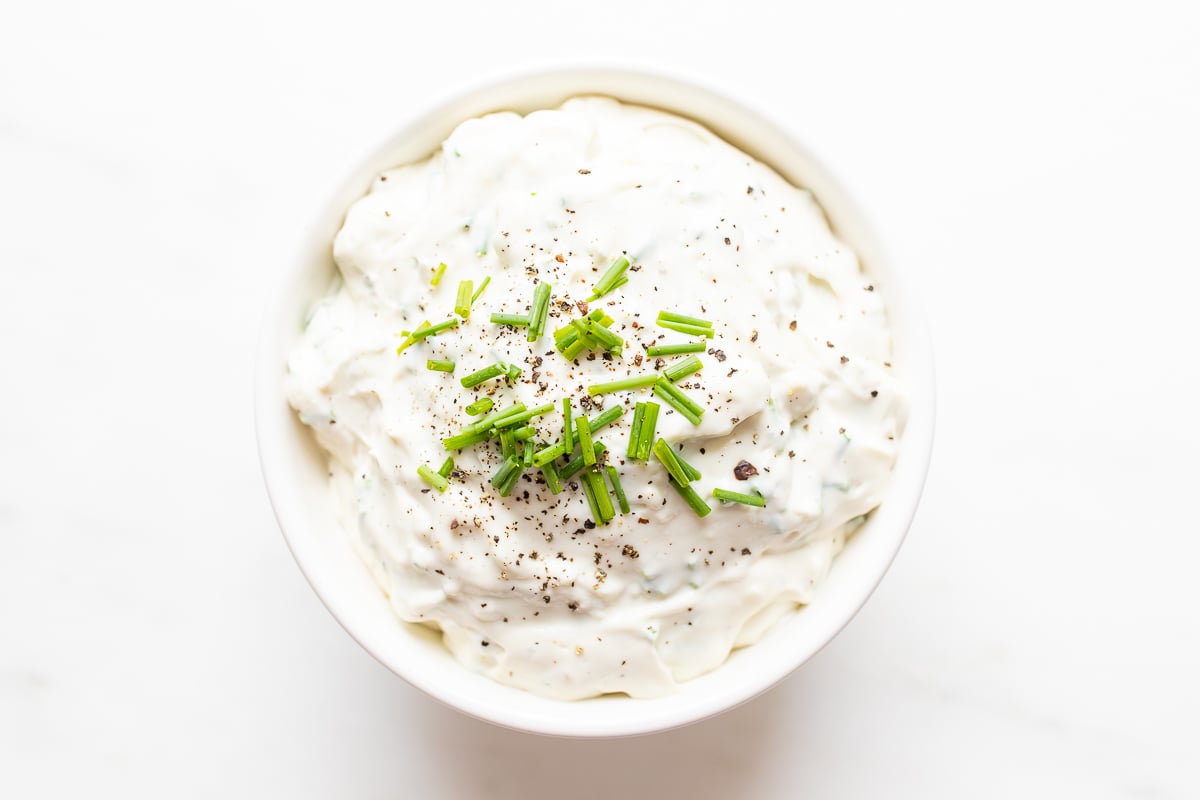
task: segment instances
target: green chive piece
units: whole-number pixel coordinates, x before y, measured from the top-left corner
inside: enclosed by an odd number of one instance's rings
[[[446,478],[431,469],[426,465],[422,464],[417,469],[419,476],[428,484],[439,492],[444,492],[449,484]]]
[[[523,471],[522,464],[510,455],[501,465],[491,477],[490,482],[498,491],[501,496],[508,496]]]
[[[532,465],[540,467],[552,462],[566,452],[565,444],[562,441],[556,444],[542,449],[534,453],[532,460]]]
[[[598,525],[603,525],[603,519],[597,503],[597,499],[594,488],[586,472],[581,481],[583,490],[586,498],[593,521]]]
[[[620,354],[623,348],[624,340],[618,335],[595,321],[590,321],[588,325],[588,333],[596,340],[607,350],[615,354]]]
[[[621,254],[609,267],[594,286],[592,295],[588,300],[594,300],[606,294],[626,282],[627,278],[622,281],[630,265],[629,259]]]
[[[647,404],[643,402],[638,402],[635,406],[634,414],[632,420],[626,456],[629,459],[636,459],[639,449],[640,437]]]
[[[656,432],[656,422],[660,408],[659,404],[652,401],[647,401],[639,437],[638,452],[636,458],[642,461],[647,461],[650,456]]]
[[[464,280],[459,282],[456,298],[455,309],[455,313],[464,319],[469,318],[472,303],[471,300],[473,289],[473,280]]]
[[[592,442],[590,425],[586,417],[580,417],[577,423],[577,432],[579,437],[580,447],[586,465],[591,465],[596,463],[593,440]]]
[[[492,435],[490,431],[486,430],[480,431],[465,431],[453,436],[443,439],[443,443],[444,449],[448,451],[457,450],[461,450],[467,447],[487,441]]]
[[[663,465],[671,476],[680,486],[687,486],[690,482],[686,472],[683,468],[670,445],[660,437],[652,448],[652,453]]]
[[[698,480],[702,477],[701,473],[693,466],[684,459],[681,453],[676,452],[675,456],[680,465],[683,469],[689,483]]]
[[[673,479],[669,481],[699,517],[703,517],[707,515],[711,512],[711,508],[691,486],[684,486],[676,483]]]
[[[588,394],[592,396],[620,391],[645,388],[651,386],[657,382],[659,375],[652,373],[644,375],[635,376],[611,382],[599,384],[594,384],[588,387]]]
[[[525,440],[524,445],[522,459],[523,466],[527,467],[531,465],[534,450],[534,446],[532,440]]]
[[[455,463],[452,457],[447,457],[439,469],[438,474],[444,478],[448,478],[453,470],[455,465]]]
[[[444,360],[435,360],[431,359],[427,361],[427,370],[434,371],[453,373],[457,362]]]
[[[630,513],[630,508],[620,480],[618,471],[616,467],[611,465],[606,468],[606,472],[614,493],[616,496],[620,510],[624,514]]]
[[[517,327],[530,326],[530,317],[526,315],[493,312],[489,318],[492,323]]]
[[[465,407],[466,413],[471,416],[477,416],[491,410],[495,404],[491,397],[483,397],[478,400],[473,402]]]
[[[507,414],[504,416],[493,421],[493,426],[497,428],[508,427],[521,424],[535,417],[545,415],[555,408],[553,402],[533,409],[526,410],[523,406],[518,410],[514,411],[511,415]]]
[[[435,287],[439,285],[442,277],[447,269],[447,265],[444,263],[440,263],[435,273],[430,282],[430,285]]]
[[[675,383],[683,378],[688,376],[703,369],[703,363],[696,355],[691,355],[686,358],[670,366],[663,370],[663,377],[667,378],[670,382]]]
[[[591,431],[594,434],[604,427],[619,419],[625,412],[625,408],[620,405],[614,405],[605,409],[594,418],[588,420]],[[579,435],[578,422],[575,429],[577,439]]]
[[[471,304],[473,307],[474,304],[482,294],[490,282],[490,276],[486,276],[479,286],[475,291],[471,298]]]
[[[554,465],[552,460],[540,466],[543,477],[551,493],[556,495],[562,491],[561,478],[557,469]]]
[[[766,505],[764,496],[758,491],[753,495],[718,488],[714,488],[712,496],[723,502],[732,502],[754,507],[765,508]]]
[[[534,438],[537,432],[533,426],[526,426],[513,429],[514,438],[519,442],[526,442]]]
[[[647,355],[652,357],[704,352],[706,348],[706,343],[701,341],[687,343],[649,346],[646,351]]]
[[[536,341],[542,336],[548,315],[551,287],[549,283],[543,281],[538,284],[534,291],[529,317],[530,321],[527,341],[532,342]]]
[[[501,453],[504,458],[513,457],[516,452],[516,446],[514,434],[511,430],[506,429],[499,432],[499,436],[501,447]]]
[[[560,471],[563,480],[569,480],[585,466],[582,454],[567,462]],[[595,443],[594,449],[597,462],[606,450],[606,447],[601,443]]]
[[[410,334],[410,339],[417,340],[436,335],[446,330],[458,327],[459,323],[458,319],[453,317],[439,323],[425,327],[419,329]]]
[[[504,368],[498,364],[493,364],[468,375],[461,379],[460,383],[465,388],[471,388],[479,384],[505,374]]]
[[[588,318],[593,321],[606,328],[610,327],[614,320],[605,310],[601,308],[597,308],[588,315]]]
[[[562,401],[564,418],[564,453],[568,453],[573,452],[574,448],[571,401],[569,397],[565,397]]]
[[[664,379],[660,379],[654,386],[654,392],[694,425],[699,425],[701,416],[703,412],[703,408],[697,405],[693,400],[672,384]]]
[[[567,360],[572,361],[576,360],[581,353],[588,347],[582,340],[578,340],[563,350],[562,353]]]
[[[714,338],[714,332],[712,328],[692,325],[664,320],[659,320],[656,324],[660,327],[686,334]]]
[[[714,324],[710,321],[700,318],[683,315],[665,310],[660,310],[657,319],[659,322],[666,321],[701,327],[712,328]]]
[[[603,475],[603,470],[598,464],[587,469],[583,477],[584,482],[590,485],[600,517],[601,524],[607,524],[614,518],[615,514],[608,488],[605,483]]]
[[[507,366],[506,374],[509,381],[516,381],[521,375],[523,371],[515,365],[511,364]]]
[[[497,427],[497,422],[516,415],[526,410],[525,404],[517,403],[503,409],[491,413],[470,424],[464,428],[462,432],[484,432],[493,435]]]

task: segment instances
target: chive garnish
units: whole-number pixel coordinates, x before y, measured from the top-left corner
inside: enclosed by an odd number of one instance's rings
[[[492,323],[517,327],[530,326],[530,317],[526,315],[493,312],[489,318]]]
[[[585,464],[590,465],[594,464],[596,460],[593,441],[592,441],[590,425],[586,417],[581,417],[578,421],[576,430],[579,437],[580,448]]]
[[[593,434],[620,418],[625,412],[625,408],[620,405],[614,405],[605,409],[594,418],[588,420],[590,429]],[[576,429],[576,436],[578,436],[578,423]]]
[[[639,438],[638,450],[636,459],[644,461],[649,459],[656,432],[656,422],[660,408],[659,404],[652,401],[646,401],[645,408]]]
[[[615,355],[619,355],[623,349],[624,341],[620,336],[593,320],[588,322],[588,334],[607,350]]]
[[[584,482],[590,486],[599,512],[601,524],[606,524],[612,520],[615,514],[610,495],[604,480],[602,468],[597,465],[587,469],[583,477]]]
[[[551,285],[543,280],[535,288],[529,316],[530,322],[526,341],[533,342],[539,339],[543,333],[548,316],[549,304],[551,292]]]
[[[501,496],[508,496],[523,471],[522,464],[510,455],[501,465],[491,477],[490,481]]]
[[[632,420],[626,457],[630,459],[636,459],[639,449],[640,437],[646,406],[645,402],[638,402],[635,406],[634,414]]]
[[[447,266],[444,262],[440,263],[435,273],[430,282],[430,285],[435,287],[439,285],[442,277],[447,269]]]
[[[609,267],[594,286],[589,300],[595,300],[628,281],[624,274],[630,265],[629,259],[621,254]]]
[[[471,300],[473,289],[473,280],[464,280],[459,282],[456,298],[455,309],[455,313],[464,319],[469,318],[472,303]]]
[[[479,287],[475,291],[471,298],[471,305],[473,306],[490,282],[490,276],[485,276]]]
[[[508,417],[512,417],[526,410],[526,406],[522,403],[516,403],[505,408],[493,412],[470,424],[464,428],[462,432],[487,432],[492,436],[496,427],[496,422]]]
[[[697,404],[681,390],[665,379],[661,378],[654,386],[654,392],[694,425],[699,425],[704,409]]]
[[[688,486],[690,480],[671,447],[660,437],[652,447],[652,453],[663,465],[671,476],[680,486]]]
[[[532,440],[526,440],[524,444],[522,460],[522,464],[526,467],[531,466],[534,449],[534,446]]]
[[[450,373],[454,372],[456,363],[453,361],[428,359],[427,362],[427,369],[431,371],[437,371]]]
[[[688,486],[678,484],[673,479],[669,481],[689,505],[698,516],[703,517],[707,515],[711,512],[711,508],[690,485]]]
[[[688,479],[689,483],[698,480],[702,477],[701,473],[683,458],[682,454],[677,452],[675,456],[680,465],[683,469]]]
[[[585,466],[582,454],[570,460],[564,465],[560,471],[563,480],[569,480],[581,469]],[[606,446],[598,442],[594,446],[595,455],[598,462],[606,450]]]
[[[534,453],[532,460],[532,464],[540,467],[552,462],[559,457],[565,454],[566,450],[566,446],[562,441],[554,445],[549,446]]]
[[[522,370],[514,364],[511,364],[507,366],[506,374],[509,381],[515,381],[522,375]]]
[[[413,332],[406,331],[402,331],[400,335],[407,336],[406,340],[397,348],[397,355],[401,354],[406,349],[416,343],[417,339],[413,337]],[[427,320],[417,327],[416,332],[419,332],[429,328],[431,323]]]
[[[565,397],[562,401],[564,418],[564,452],[567,453],[573,452],[574,448],[572,417],[571,401],[569,397]]]
[[[507,429],[499,430],[499,437],[502,457],[508,458],[515,455],[515,439],[512,431]]]
[[[766,505],[764,496],[758,491],[753,495],[718,488],[714,488],[712,495],[723,502],[732,502],[754,507],[765,508]]]
[[[420,328],[410,334],[410,339],[416,341],[427,337],[436,335],[446,330],[456,328],[459,324],[459,320],[453,317],[433,325]]]
[[[483,368],[462,378],[460,382],[464,388],[471,388],[479,384],[505,374],[505,369],[499,364],[494,364]]]
[[[465,407],[466,413],[471,416],[477,416],[491,410],[495,404],[491,397],[484,397],[473,402]]]
[[[630,508],[620,480],[618,471],[616,467],[611,465],[606,468],[606,472],[622,513],[626,514],[630,513]]]
[[[712,329],[713,322],[700,318],[683,315],[665,310],[660,310],[657,319],[660,322],[667,321]]]
[[[532,426],[525,426],[513,429],[513,434],[516,440],[520,442],[525,442],[531,440],[537,433],[536,429]]]
[[[691,335],[702,336],[709,338],[713,338],[714,332],[712,328],[686,324],[660,319],[656,323],[660,327]]]
[[[551,493],[556,495],[562,491],[561,479],[558,471],[552,461],[539,466],[545,481]]]
[[[485,429],[477,431],[464,431],[454,436],[442,439],[444,448],[446,451],[456,450],[460,450],[473,445],[481,443],[488,440],[492,435],[490,431]]]
[[[447,457],[439,469],[438,474],[444,478],[448,478],[453,470],[455,465],[455,463],[452,457]]]
[[[523,423],[534,417],[543,415],[550,412],[554,409],[554,404],[550,403],[533,409],[526,410],[522,404],[519,408],[514,407],[515,410],[500,417],[492,421],[492,426],[498,429],[500,428],[509,427]]]
[[[426,465],[422,464],[417,469],[419,476],[428,484],[439,492],[444,492],[448,486],[448,482],[446,478],[431,469]]]
[[[588,387],[588,394],[592,396],[626,390],[643,388],[651,386],[659,379],[657,374],[652,373],[644,375],[635,376],[606,383],[592,385]]]
[[[699,357],[695,355],[691,355],[686,358],[670,366],[663,370],[663,376],[673,383],[677,382],[685,377],[703,369],[703,364]]]
[[[593,521],[598,525],[604,524],[597,502],[596,495],[592,484],[586,472],[582,478],[582,486],[589,508]]]
[[[646,351],[647,355],[652,357],[704,352],[706,348],[706,342],[691,342],[687,343],[649,346]]]

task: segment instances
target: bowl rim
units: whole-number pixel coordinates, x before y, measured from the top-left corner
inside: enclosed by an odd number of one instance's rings
[[[265,284],[280,291],[269,291],[259,333],[254,379],[255,428],[260,465],[270,504],[290,552],[319,599],[353,639],[389,670],[439,702],[478,719],[528,733],[587,738],[639,735],[677,728],[728,711],[768,690],[812,658],[850,622],[874,592],[902,546],[918,506],[932,454],[935,410],[935,383],[931,341],[911,274],[898,275],[877,240],[866,215],[824,165],[767,114],[694,79],[656,70],[601,65],[519,71],[446,94],[448,99],[412,113],[340,178],[337,191],[319,195],[318,210],[289,260],[277,268]],[[902,334],[909,411],[896,465],[883,502],[869,523],[873,543],[868,562],[839,611],[824,613],[822,629],[802,652],[775,641],[779,655],[755,670],[756,679],[740,685],[717,685],[684,703],[626,697],[556,702],[505,685],[496,693],[463,686],[484,678],[456,664],[462,680],[446,680],[442,672],[424,672],[394,658],[395,653],[362,625],[304,533],[310,526],[301,511],[283,459],[297,422],[282,395],[279,347],[293,288],[306,277],[315,248],[329,248],[328,220],[335,217],[339,228],[352,199],[364,195],[385,154],[403,140],[417,136],[430,121],[454,115],[452,111],[475,107],[505,108],[517,104],[510,99],[531,96],[540,84],[542,94],[609,96],[693,119],[793,180],[776,164],[785,154],[805,162],[805,180],[832,221],[851,222],[856,231],[853,246],[873,280],[886,274],[885,300],[893,333]],[[746,148],[739,135],[714,122],[717,111],[754,131],[756,147]],[[589,704],[623,703],[622,713],[589,713]],[[718,673],[748,648],[743,648],[712,672],[679,685],[683,688]],[[500,701],[479,696],[507,692],[514,696]],[[821,602],[823,585],[805,611]],[[845,239],[845,225],[836,225],[835,232]],[[756,652],[770,635],[748,649]],[[761,153],[774,148],[775,161]],[[846,554],[834,559],[834,572]],[[657,102],[646,102],[646,95],[657,95]]]

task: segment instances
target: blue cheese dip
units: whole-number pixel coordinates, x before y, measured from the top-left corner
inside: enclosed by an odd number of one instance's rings
[[[386,171],[349,211],[332,249],[341,279],[314,309],[288,364],[286,396],[329,457],[330,498],[344,531],[402,621],[433,627],[460,664],[504,683],[552,698],[578,699],[609,693],[656,697],[722,664],[733,649],[754,643],[784,614],[810,601],[844,542],[880,502],[895,461],[906,410],[904,388],[892,374],[890,333],[884,301],[850,249],[832,233],[815,198],[695,123],[657,111],[590,96],[529,114],[499,113],[466,121],[425,161]],[[524,466],[524,441],[540,452],[564,440],[563,398],[569,398],[574,420],[619,407],[621,416],[595,432],[601,481],[614,512],[598,520],[585,489],[590,465],[552,489],[539,466]],[[689,503],[659,457],[630,458],[630,435],[638,403],[659,404],[655,432],[691,470]],[[693,355],[703,367],[671,384],[703,410],[693,421],[649,385],[592,396],[589,386],[659,374]],[[460,449],[447,451],[443,440],[519,402],[529,409],[554,408]],[[555,332],[599,317],[620,345],[589,347],[570,360],[557,348]],[[538,284],[550,286],[544,329],[531,343],[529,326],[492,323],[492,313],[529,317]],[[661,310],[708,320],[711,331],[680,331],[660,324]],[[505,448],[519,465],[504,497],[492,480],[506,463]],[[592,291],[611,265],[625,258],[628,267],[601,297]],[[714,488],[762,499],[763,507],[718,500]],[[655,356],[647,348],[687,343],[701,352]],[[557,474],[584,448],[575,435],[572,449],[550,463]],[[622,511],[605,467],[614,466],[630,510]],[[503,372],[468,388],[463,379],[494,364]],[[471,281],[469,314],[460,304],[462,281]],[[434,335],[414,337],[424,323],[444,325]],[[454,467],[430,479],[449,455]]]

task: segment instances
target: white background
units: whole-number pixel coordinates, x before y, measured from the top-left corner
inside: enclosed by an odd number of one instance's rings
[[[5,3],[0,28],[0,797],[599,798],[998,797],[1179,798],[1200,796],[1198,432],[1200,249],[1200,30],[1193,3],[965,3],[566,2],[254,4],[213,0],[188,10],[165,3]],[[330,185],[413,112],[471,83],[523,68],[597,62],[658,67],[721,88],[781,120],[842,177],[873,217],[896,259],[923,285],[939,366],[939,433],[926,496],[905,549],[872,601],[841,637],[773,692],[723,717],[666,735],[612,742],[555,741],[507,732],[445,710],[379,667],[330,618],[296,570],[273,521],[257,469],[251,408],[252,354],[265,292]]]

